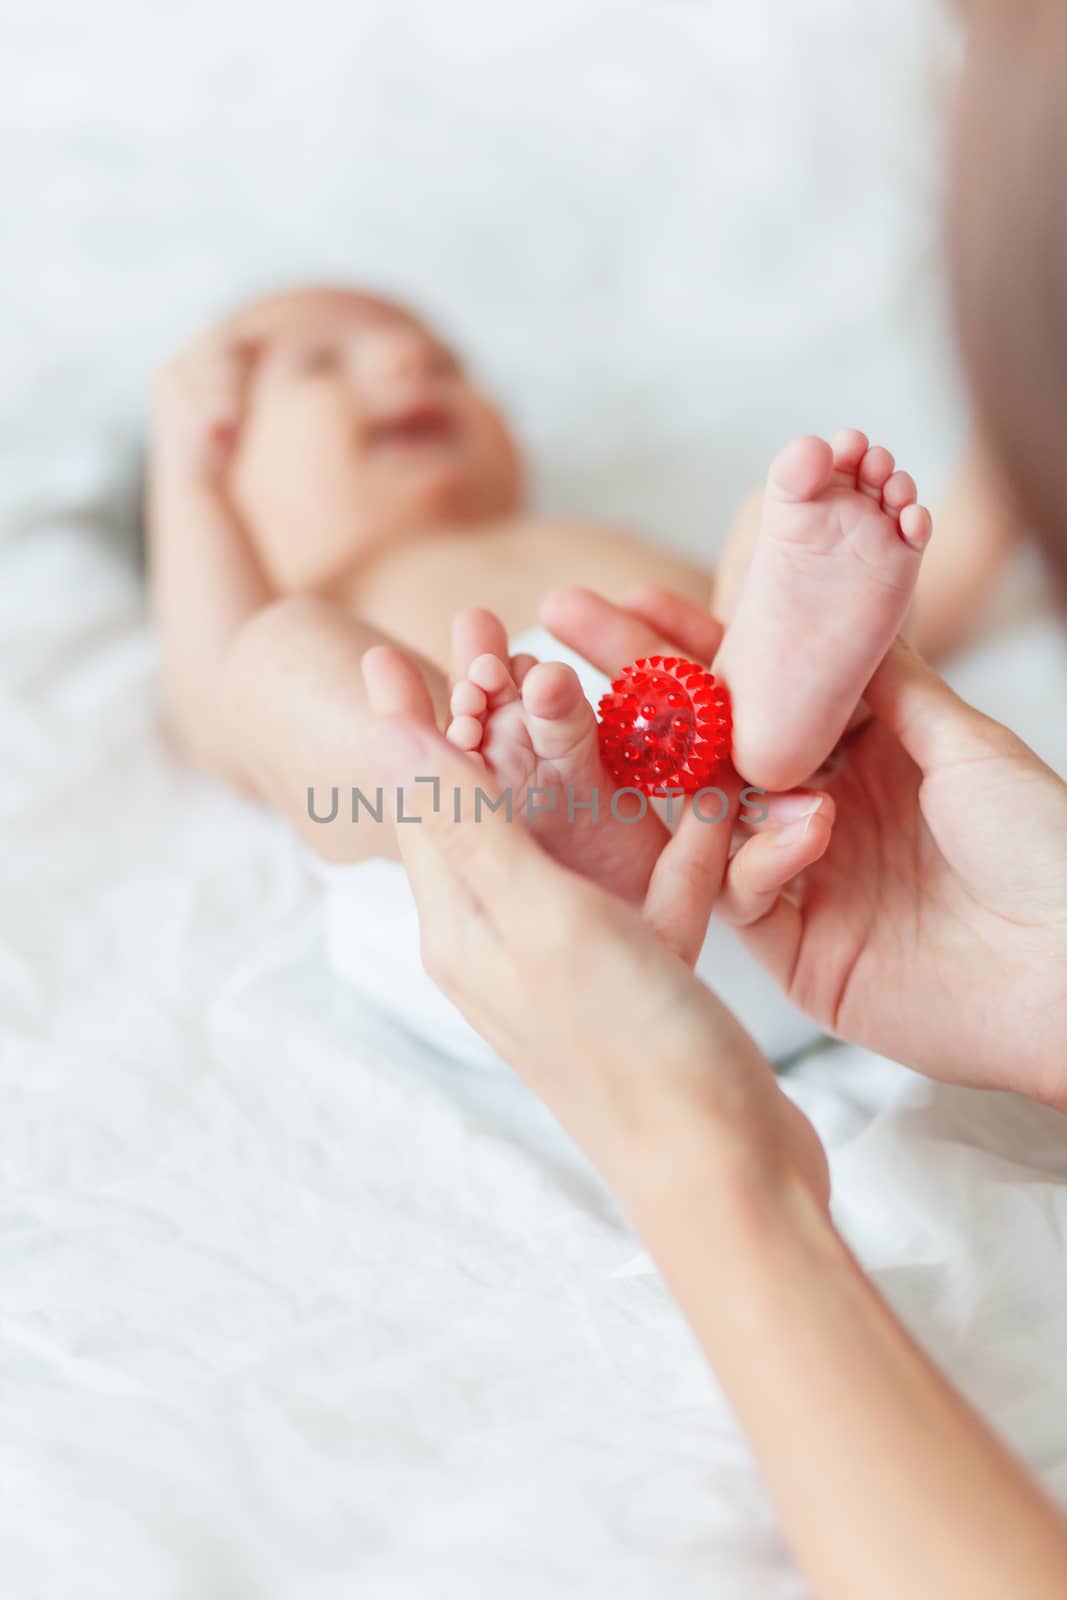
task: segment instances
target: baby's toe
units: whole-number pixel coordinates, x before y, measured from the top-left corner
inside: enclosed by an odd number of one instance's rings
[[[917,495],[916,483],[908,472],[897,471],[890,476],[883,487],[882,498],[886,510],[898,514],[907,506],[915,502]]]
[[[477,750],[481,744],[484,730],[482,721],[477,717],[470,715],[461,715],[453,718],[447,730],[446,736],[449,742],[459,749],[469,752]]]
[[[834,470],[834,457],[830,446],[822,439],[815,436],[805,436],[792,441],[781,450],[772,463],[768,476],[767,491],[769,496],[788,501],[806,501],[814,498],[827,488]]]
[[[894,472],[895,462],[891,453],[883,447],[877,446],[867,451],[860,464],[857,477],[858,487],[873,498],[880,499],[886,482]]]
[[[532,744],[538,756],[545,760],[557,760],[581,750],[584,741],[591,737],[591,750],[596,748],[596,721],[592,706],[586,699],[577,676],[570,667],[559,663],[541,663],[532,668],[525,678],[522,694]]]
[[[528,653],[521,653],[512,657],[510,661],[510,669],[512,677],[516,685],[521,688],[528,673],[538,662],[538,657]]]
[[[454,685],[450,699],[450,709],[453,716],[467,716],[479,718],[485,715],[488,702],[485,690],[465,678]]]
[[[902,537],[913,550],[922,551],[928,543],[932,534],[932,518],[928,509],[922,505],[912,504],[905,507],[900,515],[899,524]]]
[[[831,445],[833,456],[835,473],[838,474],[843,484],[853,485],[861,462],[869,448],[869,441],[866,435],[857,429],[849,428],[839,431],[834,437]]]
[[[530,714],[543,718],[552,719],[571,715],[579,705],[586,705],[579,681],[572,668],[560,663],[541,663],[527,674],[523,689],[523,703]]]
[[[471,682],[485,692],[495,709],[518,698],[518,690],[505,660],[494,654],[485,653],[478,656],[471,662],[467,675]]]

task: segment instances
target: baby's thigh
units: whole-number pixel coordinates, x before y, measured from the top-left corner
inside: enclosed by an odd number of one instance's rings
[[[304,597],[277,603],[247,626],[230,659],[226,689],[228,721],[243,769],[262,798],[283,813],[303,840],[320,856],[332,862],[358,861],[374,855],[396,856],[391,812],[376,823],[354,796],[376,794],[376,778],[365,740],[372,715],[362,671],[362,658],[371,647],[395,644],[389,636],[329,603]],[[442,727],[448,715],[448,685],[444,674],[431,662],[418,660],[419,667]]]

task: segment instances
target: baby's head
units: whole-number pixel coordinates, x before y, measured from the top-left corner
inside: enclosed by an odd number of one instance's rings
[[[517,446],[498,411],[446,346],[413,313],[369,294],[330,288],[286,293],[247,307],[232,319],[233,332],[256,343],[245,414],[230,475],[230,496],[271,576],[282,592],[316,587],[344,573],[373,548],[413,533],[485,523],[516,510],[520,495],[521,466]]]

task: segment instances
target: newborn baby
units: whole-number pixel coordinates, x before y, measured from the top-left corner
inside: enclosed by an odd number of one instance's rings
[[[309,789],[374,789],[360,746],[368,708],[360,669],[378,673],[383,695],[400,658],[372,647],[397,644],[417,654],[441,724],[460,748],[479,753],[521,809],[527,786],[609,795],[615,786],[600,763],[593,710],[570,666],[536,662],[514,642],[536,619],[580,645],[583,587],[620,602],[634,588],[652,582],[733,615],[715,667],[733,697],[735,763],[748,783],[780,791],[805,780],[830,753],[907,610],[932,524],[910,477],[859,432],[795,440],[773,462],[758,516],[744,518],[733,543],[733,596],[717,595],[713,573],[619,529],[532,514],[523,507],[520,452],[499,412],[440,338],[407,310],[366,293],[327,289],[284,294],[241,311],[163,369],[157,386],[150,477],[149,529],[152,582],[175,730],[189,756],[281,808],[320,855],[337,863],[395,854],[390,825],[341,811],[326,825],[310,817]],[[536,821],[542,844],[566,863],[628,898],[640,897],[664,836],[654,812],[636,825],[563,805]]]

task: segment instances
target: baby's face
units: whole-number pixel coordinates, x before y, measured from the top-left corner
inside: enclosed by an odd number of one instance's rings
[[[269,572],[282,592],[314,588],[340,577],[371,549],[408,534],[472,525],[516,510],[521,489],[518,451],[499,413],[468,377],[452,352],[408,312],[387,302],[347,291],[317,290],[277,297],[238,314],[232,327],[260,344],[230,484],[232,497]]]

